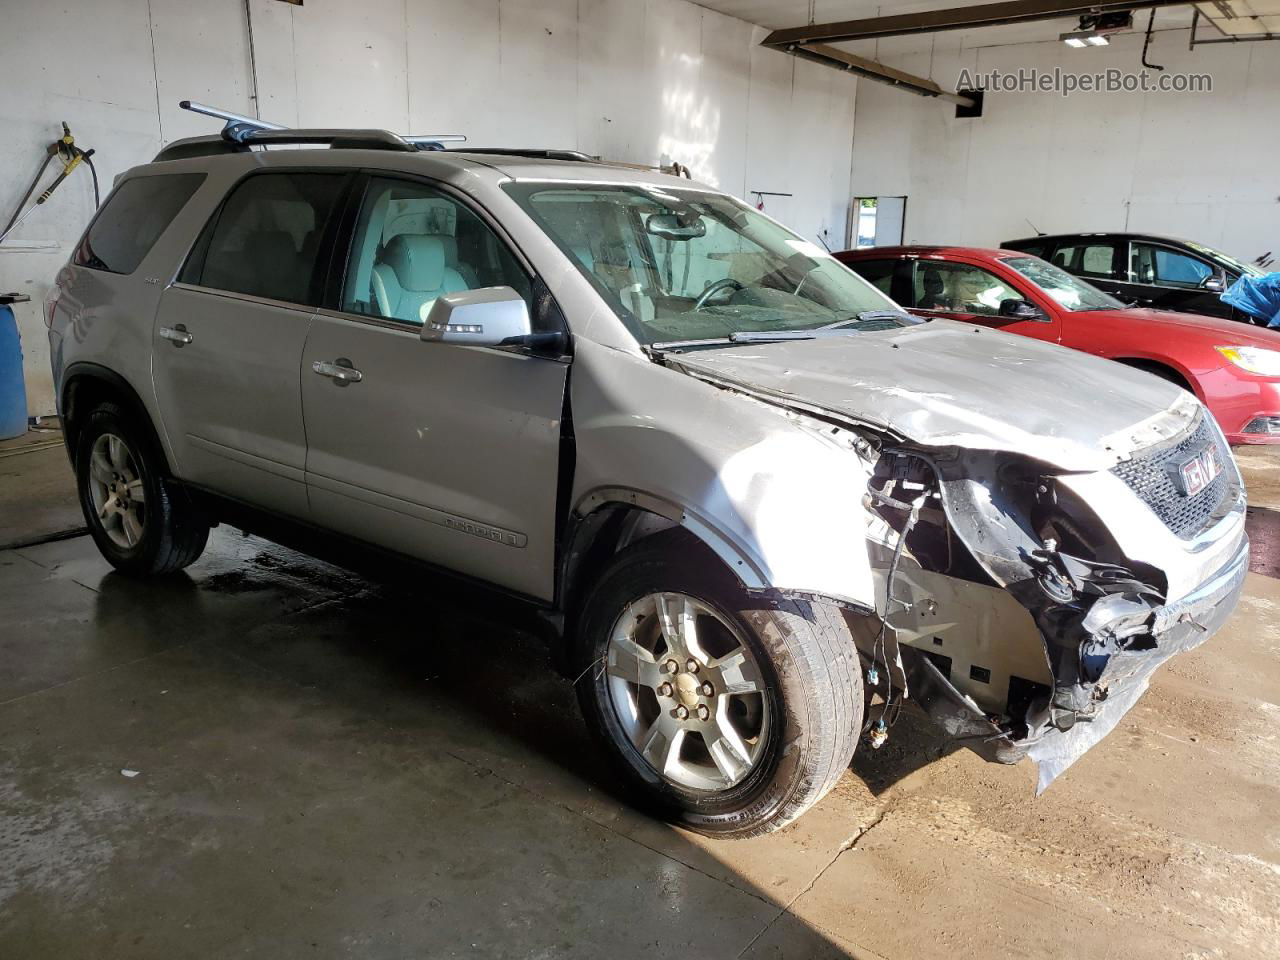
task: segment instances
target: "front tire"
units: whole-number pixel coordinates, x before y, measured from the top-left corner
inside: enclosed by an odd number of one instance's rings
[[[118,404],[104,403],[92,410],[79,434],[75,461],[79,497],[88,528],[103,557],[120,571],[135,576],[165,575],[190,565],[201,555],[206,543],[210,527],[183,490],[165,476],[162,460],[150,436]]]
[[[581,620],[578,695],[585,718],[642,805],[678,825],[720,838],[744,838],[771,832],[795,820],[830,790],[852,758],[862,724],[863,696],[860,666],[853,638],[840,610],[830,605],[793,600],[761,601],[751,598],[714,555],[681,531],[653,537],[622,552],[590,593]]]

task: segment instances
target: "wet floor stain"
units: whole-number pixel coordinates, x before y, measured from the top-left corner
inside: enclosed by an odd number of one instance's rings
[[[1250,568],[1252,572],[1272,577],[1280,578],[1280,511],[1261,507],[1249,506],[1246,515],[1246,527],[1251,543]]]

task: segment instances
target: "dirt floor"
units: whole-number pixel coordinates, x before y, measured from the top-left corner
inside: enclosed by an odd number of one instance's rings
[[[1036,800],[1032,765],[996,766],[948,745],[923,717],[909,711],[880,752],[861,751],[834,793],[795,826],[758,842],[716,843],[646,820],[616,795],[580,724],[569,684],[555,676],[528,625],[459,596],[371,583],[264,542],[222,530],[187,576],[144,586],[112,574],[83,536],[0,552],[0,957],[629,957],[634,956],[931,958],[1047,957],[1199,960],[1280,957],[1280,581],[1254,572],[1236,615],[1211,642],[1170,662],[1120,727]],[[1272,517],[1280,516],[1280,455],[1245,451],[1253,534],[1266,568]]]

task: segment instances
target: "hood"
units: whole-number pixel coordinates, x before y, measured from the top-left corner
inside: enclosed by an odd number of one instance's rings
[[[1015,451],[1072,472],[1106,469],[1139,448],[1184,431],[1201,406],[1190,394],[1153,376],[1084,353],[1022,337],[941,319],[890,331],[868,332],[806,340],[757,343],[663,355],[667,365],[796,409],[832,414],[888,431],[925,446]]]
[[[1216,345],[1250,345],[1280,351],[1280,331],[1241,321],[1192,313],[1166,311],[1144,308],[1131,308],[1120,311],[1092,311],[1088,312],[1128,320],[1157,323],[1163,327],[1173,326],[1190,333],[1202,333]],[[1072,315],[1083,316],[1085,312]]]

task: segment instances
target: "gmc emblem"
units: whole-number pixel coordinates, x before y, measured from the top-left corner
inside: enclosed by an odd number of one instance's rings
[[[1214,445],[1210,445],[1190,459],[1170,469],[1170,473],[1179,492],[1186,498],[1194,497],[1208,487],[1222,471],[1222,465]]]

